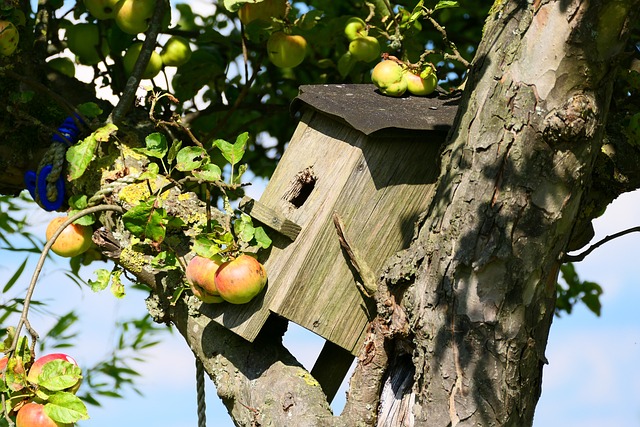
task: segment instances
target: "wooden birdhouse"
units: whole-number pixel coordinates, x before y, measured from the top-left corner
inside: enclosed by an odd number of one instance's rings
[[[273,313],[296,323],[325,338],[330,349],[350,355],[356,354],[363,341],[366,327],[373,314],[372,300],[364,296],[357,283],[361,281],[339,239],[334,220],[339,219],[350,244],[376,275],[387,258],[409,245],[417,218],[429,205],[439,169],[438,156],[457,109],[456,101],[425,97],[390,98],[379,94],[373,85],[315,85],[300,87],[300,94],[292,104],[292,111],[301,118],[298,126],[260,200],[243,200],[242,208],[266,228],[274,243],[264,262],[268,277],[266,292],[246,305],[217,304],[203,305],[203,313],[250,341],[254,340],[268,317]]]

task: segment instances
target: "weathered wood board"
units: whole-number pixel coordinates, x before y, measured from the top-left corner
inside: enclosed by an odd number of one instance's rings
[[[314,332],[354,354],[359,350],[372,310],[356,286],[357,280],[340,246],[332,219],[334,211],[341,217],[348,237],[370,267],[377,273],[383,262],[394,253],[408,246],[416,219],[429,205],[438,171],[437,161],[440,147],[446,136],[447,127],[439,121],[426,130],[396,128],[391,109],[382,114],[387,123],[368,134],[356,129],[344,118],[337,118],[335,111],[321,111],[314,107],[314,101],[307,98],[298,104],[302,117],[294,135],[257,205],[274,211],[273,224],[287,223],[286,234],[269,233],[275,243],[263,260],[269,279],[266,291],[259,298],[245,305],[213,304],[202,306],[201,311],[250,341],[256,337],[270,313],[276,313]],[[343,88],[362,90],[357,96],[382,98],[365,85],[341,85],[328,87],[332,94]],[[422,106],[422,114],[428,115],[431,108],[442,108],[444,102],[436,99],[423,98],[411,101]],[[340,98],[336,96],[334,105],[324,106],[327,110],[335,109]],[[448,110],[448,120],[452,121],[455,107]],[[385,103],[403,101],[383,98]],[[269,226],[263,215],[262,222]],[[328,99],[319,97],[325,104]]]

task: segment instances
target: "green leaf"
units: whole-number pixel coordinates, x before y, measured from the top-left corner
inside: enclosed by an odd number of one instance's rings
[[[125,228],[137,237],[143,239],[148,238],[157,243],[163,242],[166,232],[166,227],[167,219],[164,209],[155,207],[155,198],[152,198],[145,202],[142,202],[125,213],[122,217]]]
[[[440,0],[436,5],[434,8],[434,12],[436,10],[448,8],[452,8],[459,7],[458,1],[454,0]]]
[[[81,114],[90,119],[95,118],[102,114],[103,110],[94,102],[86,102],[88,103],[80,104],[77,108]]]
[[[231,12],[235,12],[241,8],[244,3],[259,3],[265,0],[224,0],[224,6],[227,10]]]
[[[208,155],[204,149],[200,147],[190,146],[189,147],[185,147],[179,150],[176,157],[177,162],[176,167],[179,171],[187,172],[198,168],[208,159]]]
[[[93,159],[98,143],[95,134],[91,134],[83,140],[69,148],[66,154],[66,158],[68,165],[68,179],[71,181],[79,178],[82,176]]]
[[[12,276],[7,282],[4,287],[3,290],[3,294],[5,294],[16,282],[22,274],[23,273],[27,263],[28,259],[28,257],[27,257]]]
[[[206,235],[200,235],[195,238],[193,246],[193,251],[198,255],[206,258],[210,258],[215,255],[219,253],[222,249],[221,245],[215,242],[210,238]]]
[[[194,176],[198,179],[209,182],[213,182],[218,181],[221,179],[222,172],[220,168],[216,165],[212,163],[207,163],[199,169],[192,172]]]
[[[98,269],[93,273],[97,275],[97,280],[93,280],[89,279],[88,282],[89,285],[94,292],[98,292],[106,289],[109,284],[111,274],[108,270],[104,269]]]
[[[161,270],[173,270],[178,269],[180,265],[177,258],[172,252],[162,251],[152,260],[151,265],[153,268]]]
[[[145,138],[146,148],[136,148],[135,151],[146,155],[152,157],[162,159],[167,154],[168,150],[168,144],[166,138],[163,134],[157,132],[149,135]]]
[[[87,409],[83,402],[74,394],[66,392],[59,392],[50,396],[47,403],[45,404],[44,411],[48,416],[58,423],[67,424],[71,424],[81,420],[89,418]]]
[[[82,378],[82,371],[78,366],[65,360],[59,359],[55,359],[43,365],[42,370],[38,376],[38,385],[52,391],[60,391],[71,388],[79,382]]]
[[[242,214],[239,220],[234,221],[234,231],[236,235],[240,240],[248,243],[253,239],[255,232],[251,219],[248,215]]]
[[[224,140],[220,139],[214,141],[213,145],[219,148],[224,158],[232,165],[234,165],[240,162],[245,152],[246,146],[249,136],[247,132],[244,132],[237,137],[235,143],[232,144]]]
[[[69,211],[68,215],[71,216],[88,207],[88,199],[86,195],[75,195],[69,198],[69,204],[72,209]],[[78,219],[73,223],[80,225],[87,226],[91,225],[95,223],[95,217],[92,213],[91,215],[86,215]]]
[[[167,160],[169,164],[171,164],[176,160],[177,154],[180,150],[182,146],[182,141],[176,140],[175,140],[169,149],[167,156]]]
[[[111,275],[112,282],[111,283],[111,292],[116,298],[120,299],[124,297],[126,293],[125,292],[125,287],[121,280],[122,271],[118,270],[119,271],[114,271]]]
[[[237,170],[236,176],[233,177],[233,183],[236,184],[240,184],[242,180],[242,177],[247,170],[248,169],[248,165],[247,164],[243,164],[238,167],[238,172]]]
[[[271,246],[272,242],[272,241],[264,230],[262,226],[255,228],[255,234],[254,236],[257,243],[260,248],[266,249]]]

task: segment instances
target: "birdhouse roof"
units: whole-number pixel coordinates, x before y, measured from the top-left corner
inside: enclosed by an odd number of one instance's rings
[[[443,99],[438,97],[412,96],[395,97],[385,96],[379,93],[373,84],[326,84],[322,85],[302,85],[299,89],[299,94],[294,100],[291,107],[294,113],[301,110],[305,107],[309,107],[345,123],[367,135],[386,129],[398,129],[419,131],[428,130],[448,131],[452,124],[458,107],[459,98],[451,98]]]

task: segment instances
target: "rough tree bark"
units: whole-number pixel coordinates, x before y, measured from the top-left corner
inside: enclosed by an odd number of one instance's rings
[[[252,345],[198,313],[195,298],[171,299],[182,275],[151,270],[149,258],[133,252],[123,230],[100,231],[94,238],[107,254],[152,288],[148,309],[157,320],[174,324],[207,371],[237,425],[308,426],[438,426],[473,425],[530,426],[540,391],[545,348],[553,313],[557,272],[570,241],[582,235],[591,218],[581,209],[591,196],[593,167],[600,153],[616,64],[625,43],[628,23],[637,18],[640,0],[537,0],[497,1],[492,10],[466,86],[458,117],[443,153],[436,197],[416,228],[416,235],[410,248],[390,260],[377,286],[378,317],[373,321],[352,380],[346,407],[341,416],[334,416],[318,384],[281,344],[285,326],[275,318]],[[165,209],[189,223],[205,206],[180,194],[167,195]],[[113,184],[111,201],[121,200],[118,186]],[[123,164],[122,170],[110,171],[113,179],[129,168]],[[20,184],[10,183],[11,192]]]

